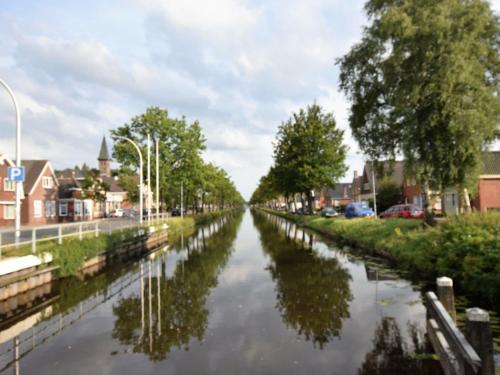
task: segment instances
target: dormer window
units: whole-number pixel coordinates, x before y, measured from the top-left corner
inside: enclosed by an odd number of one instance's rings
[[[52,189],[53,187],[53,181],[52,177],[50,177],[44,176],[42,179],[42,187],[45,189]]]

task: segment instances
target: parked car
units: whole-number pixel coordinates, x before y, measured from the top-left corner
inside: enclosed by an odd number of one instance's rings
[[[351,218],[362,217],[373,217],[375,216],[374,212],[369,206],[367,202],[355,202],[348,204],[345,211],[345,217],[349,219]]]
[[[329,218],[336,217],[339,215],[337,211],[334,208],[330,207],[326,207],[321,210],[321,216],[324,217]]]
[[[119,208],[112,211],[111,210],[110,217],[114,218],[123,217],[124,214],[123,209]]]
[[[181,209],[179,208],[172,208],[171,213],[171,215],[172,217],[177,216],[181,216]]]
[[[136,218],[138,216],[138,212],[132,209],[123,209],[123,217],[128,218]]]
[[[389,208],[383,212],[378,216],[381,218],[390,218],[394,217],[405,218],[418,218],[420,219],[424,217],[424,211],[420,208],[418,206],[405,204],[399,204],[401,205],[396,205]]]

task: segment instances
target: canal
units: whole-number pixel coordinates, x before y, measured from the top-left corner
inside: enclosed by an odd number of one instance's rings
[[[438,363],[428,356],[424,338],[425,313],[419,289],[377,263],[356,257],[333,243],[274,216],[248,210],[199,229],[190,236],[183,236],[174,243],[134,262],[105,270],[90,278],[74,278],[50,285],[29,298],[9,302],[0,312],[0,373],[39,374],[360,374],[441,374]]]

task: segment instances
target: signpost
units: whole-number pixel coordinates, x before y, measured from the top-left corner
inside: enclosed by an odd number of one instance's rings
[[[9,167],[8,170],[8,180],[14,182],[19,182],[21,183],[25,181],[25,168],[23,167]]]

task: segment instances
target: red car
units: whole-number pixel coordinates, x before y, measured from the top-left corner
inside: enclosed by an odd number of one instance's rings
[[[418,206],[405,204],[397,205],[391,207],[383,212],[378,216],[381,218],[390,218],[394,217],[403,218],[416,218],[420,219],[424,217],[424,211],[420,208]]]

